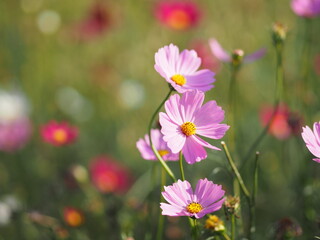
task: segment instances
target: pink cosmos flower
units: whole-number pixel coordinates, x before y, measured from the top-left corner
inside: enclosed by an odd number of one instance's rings
[[[269,133],[275,137],[281,140],[283,140],[287,139],[291,136],[300,134],[300,131],[302,123],[302,118],[298,113],[294,112],[291,111],[285,104],[281,104],[278,108],[268,130]],[[270,120],[274,112],[274,108],[270,106],[266,106],[261,109],[260,116],[261,121],[263,126],[266,126]]]
[[[174,0],[166,1],[165,0],[160,2],[156,5],[155,12],[155,16],[160,22],[166,26],[175,30],[185,30],[190,28],[196,25],[199,21],[201,15],[198,7],[195,2],[191,1]]]
[[[100,192],[105,193],[123,193],[127,191],[131,184],[131,177],[128,170],[119,163],[111,158],[107,156],[98,156],[91,161],[90,166],[90,170],[91,179],[94,185]]]
[[[44,141],[51,144],[55,146],[60,146],[67,145],[73,143],[76,139],[78,135],[78,130],[75,126],[70,126],[67,122],[63,122],[59,123],[55,121],[50,121],[50,122],[41,127],[41,134]]]
[[[173,216],[186,216],[198,218],[201,218],[207,214],[217,211],[221,208],[225,200],[224,198],[225,191],[223,190],[221,185],[214,184],[212,181],[209,181],[205,178],[198,181],[196,188],[194,192],[189,182],[179,180],[171,186],[165,186],[162,195],[168,203],[159,203],[162,210],[162,215]]]
[[[165,107],[166,113],[160,112],[160,123],[162,127],[161,131],[164,135],[163,139],[167,142],[169,148],[170,148],[173,154],[182,151],[183,154],[187,163],[193,164],[206,158],[207,154],[204,148],[205,147],[217,150],[221,150],[220,149],[210,144],[196,135],[199,135],[214,139],[219,139],[224,136],[229,127],[228,125],[219,123],[224,120],[224,112],[221,107],[218,106],[215,101],[210,101],[202,106],[204,99],[204,93],[196,90],[184,92],[181,98],[178,94],[172,95],[165,103]]]
[[[262,48],[251,54],[247,55],[245,55],[243,51],[239,49],[235,50],[234,50],[233,54],[228,53],[227,51],[222,48],[222,47],[216,39],[213,38],[209,40],[209,44],[212,52],[214,56],[218,58],[221,62],[231,63],[235,60],[234,57],[236,57],[241,58],[241,62],[245,63],[249,63],[257,60],[263,57],[266,53],[266,48]]]
[[[313,131],[307,126],[302,128],[303,130],[302,134],[301,134],[303,139],[306,144],[307,147],[312,154],[318,158],[314,158],[313,160],[320,163],[320,122],[315,122],[313,126]]]
[[[172,44],[159,49],[155,56],[155,70],[171,84],[174,89],[180,93],[184,93],[186,91],[190,89],[197,89],[204,92],[209,90],[213,88],[214,76],[215,75],[211,70],[205,69],[197,71],[201,64],[201,59],[197,55],[197,53],[193,50],[183,50],[180,54],[178,47]]]
[[[173,154],[169,148],[168,148],[167,144],[163,139],[163,134],[157,129],[153,129],[152,128],[151,133],[152,142],[155,147],[163,159],[164,160],[175,161],[179,159],[179,155],[177,154]],[[144,139],[140,138],[136,145],[141,154],[142,158],[146,159],[147,160],[157,160],[157,159],[151,148],[148,134],[146,134]]]
[[[318,16],[320,13],[320,0],[292,0],[291,3],[291,7],[295,14],[302,17],[311,18]]]
[[[22,119],[13,120],[13,121],[5,123],[0,123],[0,150],[7,152],[12,152],[16,150],[21,149],[28,141],[31,135],[32,131],[32,129],[30,121],[26,118],[22,118]]]

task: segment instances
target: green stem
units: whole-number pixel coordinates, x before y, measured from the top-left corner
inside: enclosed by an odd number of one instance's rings
[[[231,240],[234,240],[235,238],[235,215],[233,214],[230,216],[231,220]]]
[[[185,176],[183,166],[183,160],[182,151],[180,151],[179,156],[179,163],[181,175],[181,180],[184,181],[185,181]]]
[[[198,230],[197,225],[197,221],[195,218],[191,220],[193,220],[192,228],[192,232],[193,238],[194,240],[198,240]]]
[[[166,163],[162,158],[158,151],[155,147],[152,142],[151,133],[151,131],[154,120],[156,117],[161,108],[169,97],[173,91],[172,87],[171,89],[170,87],[170,91],[162,102],[158,107],[152,116],[148,128],[148,132],[150,143],[150,145],[155,155],[167,173],[172,179],[175,183],[176,179],[173,173],[169,167]]]
[[[224,232],[221,233],[221,234],[224,238],[226,240],[231,240],[231,238]]]

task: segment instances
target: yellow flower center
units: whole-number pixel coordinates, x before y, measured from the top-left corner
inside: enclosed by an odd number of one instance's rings
[[[196,125],[194,123],[190,122],[185,122],[185,123],[181,125],[181,130],[186,136],[190,136],[195,134],[196,132]]]
[[[168,25],[175,29],[179,30],[183,30],[188,28],[190,26],[191,22],[190,16],[188,15],[186,11],[180,10],[174,10],[169,17],[168,21]]]
[[[183,75],[179,74],[177,74],[171,77],[172,82],[173,81],[178,85],[182,86],[186,83],[186,79]]]
[[[189,213],[199,213],[203,208],[201,204],[197,203],[193,203],[195,202],[191,203],[186,207],[186,208]]]
[[[158,152],[160,155],[162,157],[168,154],[170,152],[167,150],[158,150]]]
[[[53,136],[53,138],[56,142],[61,143],[65,143],[67,139],[67,135],[66,131],[62,129],[57,129],[59,130],[54,131]]]

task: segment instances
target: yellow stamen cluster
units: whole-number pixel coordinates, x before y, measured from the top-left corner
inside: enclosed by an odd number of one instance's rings
[[[172,82],[173,81],[178,85],[183,86],[187,82],[185,77],[184,76],[180,74],[177,74],[171,77]]]
[[[194,123],[190,122],[186,122],[184,123],[179,127],[181,127],[181,131],[187,136],[190,136],[195,134],[196,132],[196,125]]]
[[[201,204],[197,203],[193,203],[195,202],[191,203],[186,207],[186,208],[188,212],[193,214],[195,213],[199,213],[203,208]]]
[[[168,154],[170,152],[167,150],[158,150],[158,152],[160,155],[162,157]]]

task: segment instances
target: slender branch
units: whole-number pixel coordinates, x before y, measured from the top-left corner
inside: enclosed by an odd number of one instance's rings
[[[152,116],[148,128],[148,133],[149,137],[150,145],[155,155],[167,173],[172,179],[175,183],[176,179],[173,173],[169,167],[166,163],[162,158],[158,151],[155,147],[152,142],[151,133],[151,131],[154,120],[156,117],[161,108],[169,97],[173,91],[172,87],[171,89],[170,87],[170,91],[162,102],[158,107]]]

